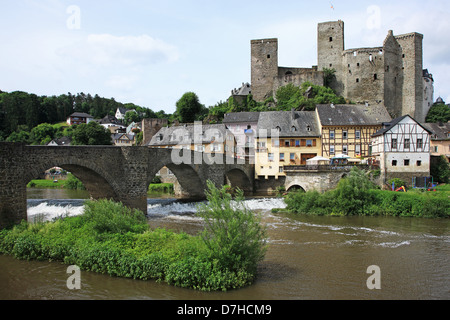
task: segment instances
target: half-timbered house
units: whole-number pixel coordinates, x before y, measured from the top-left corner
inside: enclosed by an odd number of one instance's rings
[[[391,121],[392,120],[384,106],[350,105],[318,105],[316,111],[320,124],[322,140],[322,157],[331,158],[338,154],[343,154],[353,158],[366,158],[370,156],[371,152],[370,148],[372,135],[382,129],[382,123]]]
[[[372,136],[372,153],[380,163],[381,174],[385,183],[393,178],[398,178],[404,181],[406,184],[411,185],[414,177],[426,177],[430,176],[430,151],[431,131],[424,127],[410,116],[406,115],[396,119],[389,123],[386,123],[382,129]]]

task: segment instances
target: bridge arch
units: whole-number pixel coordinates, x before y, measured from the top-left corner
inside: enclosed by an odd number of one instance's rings
[[[97,167],[93,162],[74,158],[68,163],[62,159],[53,158],[41,163],[35,164],[28,170],[24,174],[24,179],[23,183],[27,184],[30,181],[41,175],[45,171],[54,167],[59,167],[71,173],[83,183],[90,195],[91,199],[110,199],[119,201],[118,185],[110,175],[110,174],[101,168]]]
[[[292,183],[294,184],[292,184],[288,187],[286,189],[287,192],[292,192],[301,191],[306,192],[305,188],[298,184]]]
[[[171,154],[171,150],[164,149],[156,150],[157,154],[154,161],[150,160],[149,167],[150,169],[147,176],[147,186],[149,185],[155,176],[161,169],[165,167],[169,169],[171,173],[175,176],[182,189],[183,193],[193,199],[200,198],[198,199],[204,198],[204,192],[206,188],[206,182],[202,180],[195,165],[180,163],[182,164],[177,164],[172,161]]]
[[[227,171],[225,177],[226,175],[226,183],[232,187],[235,188],[239,188],[245,192],[243,193],[250,196],[253,192],[253,185],[249,177],[246,172],[245,173],[242,169],[236,168],[234,168]]]

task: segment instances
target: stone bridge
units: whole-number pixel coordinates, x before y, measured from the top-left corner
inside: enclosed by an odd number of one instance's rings
[[[60,167],[72,173],[83,182],[92,199],[111,199],[122,203],[130,207],[147,212],[147,192],[149,184],[159,170],[165,166],[169,168],[177,178],[181,186],[193,200],[205,198],[206,181],[210,180],[218,187],[228,184],[234,187],[239,187],[250,195],[254,190],[254,166],[243,163],[237,163],[237,159],[227,157],[221,154],[211,154],[199,153],[188,150],[157,149],[145,147],[83,146],[50,147],[44,146],[27,146],[23,144],[11,143],[0,143],[0,229],[27,219],[27,197],[26,186],[29,181],[38,177],[46,170],[56,166]]]

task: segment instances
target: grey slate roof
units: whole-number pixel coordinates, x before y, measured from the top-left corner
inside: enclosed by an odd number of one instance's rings
[[[238,89],[233,89],[232,91],[232,95],[239,96],[249,96],[247,95],[251,94],[251,85],[248,83],[242,83],[242,86]]]
[[[378,125],[384,122],[390,122],[392,119],[383,105],[372,106],[360,105],[317,105],[317,110],[319,115],[320,121],[323,126],[330,126],[349,125],[353,126],[362,125]]]
[[[215,124],[211,125],[202,125],[201,130],[202,136],[194,137],[194,129],[195,125],[189,125],[166,127],[161,128],[152,138],[148,145],[153,146],[180,145],[189,145],[195,143],[210,143],[214,140],[224,142],[227,135],[232,135],[231,131],[228,130],[224,124]],[[195,134],[200,134],[200,126],[195,129]]]
[[[94,117],[86,113],[76,112],[72,114],[71,113],[70,117],[74,117],[89,118],[94,118]]]
[[[236,112],[238,113],[233,113],[225,114],[223,122],[224,124],[239,123],[253,123],[258,122],[260,113],[258,112]]]
[[[320,137],[320,130],[318,120],[314,111],[275,111],[271,112],[261,112],[259,117],[258,128],[258,133],[260,137],[264,136],[263,132],[261,132],[261,129],[267,129],[267,137],[271,137],[271,133],[272,129],[279,130],[279,137]],[[296,131],[293,131],[294,127]]]
[[[427,123],[423,124],[423,126],[432,132],[432,140],[450,140],[448,134],[450,131],[450,121],[446,123],[441,124],[435,123]]]
[[[384,128],[380,130],[373,135],[373,137],[382,135],[389,131],[390,130],[404,119],[408,117],[412,119],[416,122],[425,130],[431,133],[431,131],[427,128],[423,126],[410,116],[409,115],[405,115],[395,119],[388,123],[384,123]]]

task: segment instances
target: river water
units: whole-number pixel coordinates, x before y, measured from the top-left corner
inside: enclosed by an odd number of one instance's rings
[[[246,200],[246,205],[251,209],[262,214],[263,222],[267,227],[269,247],[265,258],[259,267],[258,279],[252,286],[238,290],[208,293],[178,288],[162,283],[115,278],[104,275],[81,271],[81,290],[69,290],[65,284],[68,278],[67,267],[57,262],[20,261],[8,256],[0,256],[0,299],[56,299],[60,300],[75,299],[127,300],[131,299],[186,300],[396,300],[450,300],[450,220],[379,217],[314,217],[271,212],[271,208],[281,208],[285,206],[282,199],[255,198]],[[202,221],[195,216],[196,204],[180,202],[174,199],[148,199],[149,224],[153,227],[162,227],[194,234],[202,228]],[[70,192],[59,190],[30,190],[28,196],[28,219],[44,216],[48,219],[63,215],[77,215],[83,212],[83,203],[87,196],[84,192]],[[366,280],[373,275],[367,272],[368,266],[378,266],[380,289],[369,290]]]

